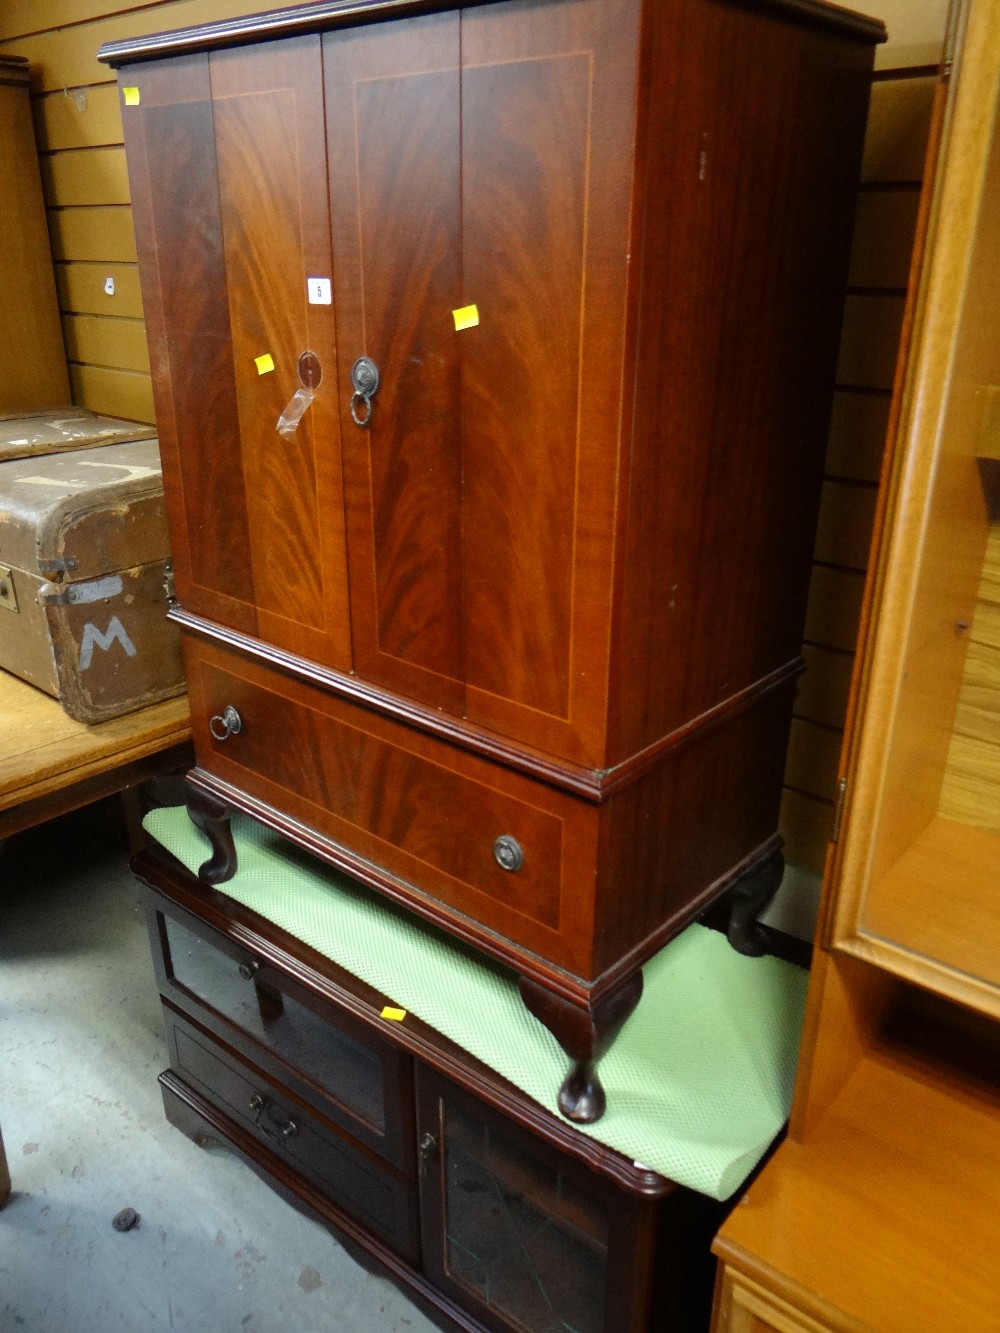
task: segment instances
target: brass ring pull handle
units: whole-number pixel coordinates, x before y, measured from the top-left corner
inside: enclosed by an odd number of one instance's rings
[[[250,1109],[254,1116],[254,1122],[264,1135],[278,1144],[282,1144],[296,1135],[298,1131],[298,1127],[295,1121],[288,1117],[283,1124],[273,1119],[274,1123],[274,1129],[269,1128],[261,1119],[263,1113],[268,1105],[267,1101],[260,1093],[254,1093],[250,1102]]]
[[[365,428],[369,425],[372,414],[372,399],[379,389],[380,375],[377,365],[370,358],[362,356],[357,359],[352,367],[351,378],[354,391],[350,404],[350,411],[352,419],[357,426]]]
[[[231,705],[227,705],[222,714],[213,715],[210,719],[208,724],[211,735],[219,742],[227,740],[230,736],[237,735],[241,732],[243,724],[242,719],[236,708]]]

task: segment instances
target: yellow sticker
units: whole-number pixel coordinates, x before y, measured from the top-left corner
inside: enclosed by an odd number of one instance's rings
[[[380,1016],[385,1019],[396,1021],[402,1021],[406,1016],[407,1011],[403,1009],[388,1006],[383,1008]]]
[[[269,352],[255,358],[255,363],[259,376],[273,371],[275,367],[273,359]]]
[[[125,106],[138,106],[140,103],[140,91],[138,87],[130,86],[122,89]]]
[[[480,323],[477,305],[473,304],[452,311],[456,331],[460,331],[476,326]]]

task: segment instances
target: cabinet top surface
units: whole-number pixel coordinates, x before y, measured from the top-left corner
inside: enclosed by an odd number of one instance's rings
[[[114,67],[138,60],[174,55],[326,29],[463,7],[461,0],[315,0],[311,3],[250,14],[239,18],[142,36],[104,44],[98,52],[99,58]],[[836,31],[841,35],[872,44],[886,41],[886,28],[881,21],[824,0],[748,0],[751,8]],[[485,0],[465,0],[475,5]]]

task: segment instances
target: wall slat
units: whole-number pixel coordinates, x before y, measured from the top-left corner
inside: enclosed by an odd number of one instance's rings
[[[63,206],[126,204],[130,202],[130,197],[124,147],[73,150],[51,155],[43,155],[40,160],[43,190],[47,204]]]
[[[808,644],[803,647],[803,657],[806,662],[806,669],[799,681],[794,709],[796,716],[838,728],[842,726],[846,711],[853,665],[853,655],[828,648]]]
[[[834,806],[832,802],[807,795],[786,787],[781,802],[780,826],[785,842],[784,853],[787,861],[821,875],[828,842],[832,833]]]
[[[916,182],[922,180],[936,80],[932,78],[903,78],[889,79],[873,84],[862,169],[862,180],[866,182]]]
[[[836,381],[842,386],[860,386],[890,390],[893,383],[895,365],[902,325],[905,295],[855,293],[848,296],[845,309]]]
[[[137,266],[133,264],[109,263],[56,263],[55,270],[61,310],[67,314],[110,315],[142,319],[143,313]],[[105,286],[109,278],[113,281],[113,293],[109,294]]]
[[[97,59],[97,50],[106,42],[253,13],[263,12],[276,6],[245,0],[172,0],[168,4],[155,5],[78,26],[38,32],[22,38],[4,41],[5,54],[25,56],[31,63],[33,92],[39,93],[115,82],[115,72]]]
[[[48,218],[53,257],[55,261],[103,261],[136,263],[137,255],[130,207],[110,206],[105,207],[61,208],[48,210]]]
[[[68,361],[133,371],[149,371],[149,361],[143,320],[84,314],[63,315],[63,330]]]
[[[851,652],[855,649],[865,577],[860,573],[819,565],[814,568],[808,601],[805,636],[807,642],[839,648]]]
[[[815,549],[815,559],[828,564],[863,570],[867,565],[877,497],[877,488],[870,484],[849,481],[845,482],[829,480],[824,481]]]
[[[63,26],[82,23],[124,11],[151,7],[162,4],[161,0],[90,0],[33,0],[5,0],[0,9],[0,40],[5,42],[12,38]]]
[[[826,727],[794,717],[791,728],[785,775],[786,785],[794,790],[831,800],[835,800],[837,785],[837,772],[843,732],[834,728]]]
[[[834,396],[826,462],[826,476],[872,482],[878,482],[885,443],[891,399],[888,393],[877,394],[838,390]]]
[[[74,403],[94,411],[148,423],[155,423],[155,416],[150,375],[137,372],[106,368],[97,366],[70,364],[69,371]]]
[[[96,87],[61,91],[34,98],[35,132],[39,150],[43,152],[70,149],[122,145],[123,137],[118,89],[114,83]]]
[[[910,258],[914,241],[920,193],[917,187],[906,189],[870,189],[860,193],[857,206],[851,259],[848,282],[851,287],[894,288],[905,289],[908,281]]]

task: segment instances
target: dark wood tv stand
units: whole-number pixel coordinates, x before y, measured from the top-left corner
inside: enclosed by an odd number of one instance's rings
[[[636,1333],[668,1329],[700,1331],[707,1327],[713,1276],[710,1244],[726,1206],[680,1186],[582,1135],[411,1014],[403,1025],[380,1020],[381,996],[315,951],[189,874],[167,853],[154,846],[132,862],[143,884],[171,1063],[160,1079],[167,1118],[197,1143],[223,1140],[290,1201],[318,1217],[455,1328],[498,1333]]]

